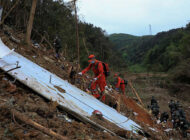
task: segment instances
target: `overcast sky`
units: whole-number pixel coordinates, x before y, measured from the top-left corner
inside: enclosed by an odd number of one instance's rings
[[[149,24],[151,24],[152,34],[155,34],[162,31],[166,31],[174,28],[183,27],[190,21],[190,0],[78,0],[77,5],[78,6],[80,19],[83,21],[94,24],[96,26],[100,27],[104,30],[109,34],[116,33],[124,33],[136,35],[149,35]],[[66,1],[70,0],[63,0]]]

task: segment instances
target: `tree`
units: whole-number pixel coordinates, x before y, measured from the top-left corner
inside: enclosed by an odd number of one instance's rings
[[[78,0],[74,0],[74,5],[75,17],[75,21],[76,35],[76,43],[77,47],[78,61],[78,68],[79,70],[80,58],[79,45],[79,38],[78,27],[78,23],[77,12],[76,1]]]
[[[37,0],[33,0],[31,9],[30,14],[30,15],[27,28],[26,41],[26,42],[29,46],[30,43],[30,39],[32,30],[33,23],[35,12],[36,7],[37,3]]]

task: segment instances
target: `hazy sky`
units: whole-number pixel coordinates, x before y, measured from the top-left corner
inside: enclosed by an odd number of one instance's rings
[[[100,27],[104,30],[109,34],[114,33],[124,33],[136,35],[145,35],[149,34],[149,24],[151,24],[152,30],[152,35],[162,31],[166,31],[170,29],[181,27],[185,26],[190,20],[190,0],[78,0],[77,4],[78,6],[80,19],[83,21],[94,24],[96,26]],[[68,1],[70,0],[63,0]]]

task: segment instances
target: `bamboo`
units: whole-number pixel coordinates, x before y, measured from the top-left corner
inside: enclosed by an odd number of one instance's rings
[[[144,106],[144,105],[141,99],[133,86],[131,82],[132,81],[129,81],[129,85],[131,88],[134,94],[135,94],[142,106]]]

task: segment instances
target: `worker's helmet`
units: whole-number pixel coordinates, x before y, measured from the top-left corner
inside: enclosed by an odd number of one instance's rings
[[[95,63],[95,59],[94,61],[95,57],[95,55],[91,54],[88,58],[89,58],[88,62],[91,63]]]
[[[95,55],[91,54],[91,56],[90,54],[88,58],[91,59],[95,58]]]

